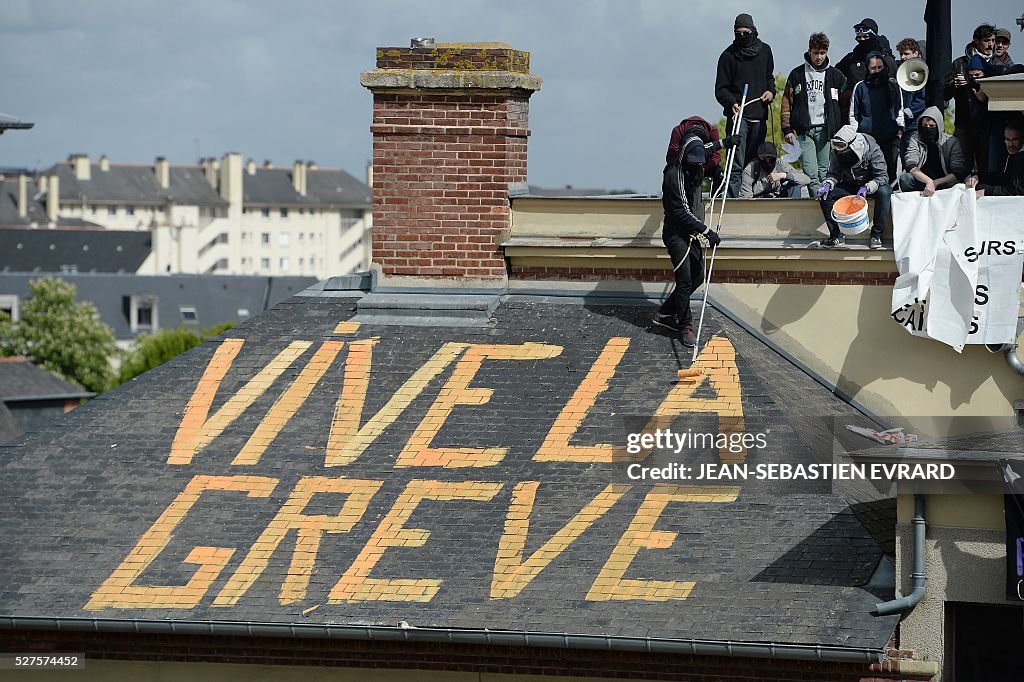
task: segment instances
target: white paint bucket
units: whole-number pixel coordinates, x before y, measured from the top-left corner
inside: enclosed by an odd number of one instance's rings
[[[871,221],[868,215],[868,205],[866,199],[855,195],[843,197],[836,202],[832,211],[832,217],[843,235],[850,236],[859,234],[870,228]]]

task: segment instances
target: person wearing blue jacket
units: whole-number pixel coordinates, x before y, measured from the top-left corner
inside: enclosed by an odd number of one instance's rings
[[[875,140],[882,152],[886,164],[887,174],[890,179],[895,177],[897,155],[905,124],[903,111],[902,92],[895,79],[888,76],[887,68],[881,54],[873,51],[868,57],[868,74],[865,80],[855,85],[851,99],[849,122],[858,132],[869,135]]]

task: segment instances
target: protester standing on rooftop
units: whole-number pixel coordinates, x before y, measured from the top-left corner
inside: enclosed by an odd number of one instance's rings
[[[904,90],[901,85],[903,112],[905,126],[900,147],[900,156],[904,155],[911,136],[917,131],[917,119],[924,111],[926,107],[926,91],[923,87],[915,91]],[[917,40],[907,37],[896,44],[901,63],[914,59],[923,59],[921,48]]]
[[[715,97],[723,108],[723,113],[727,118],[727,130],[732,132],[734,119],[738,116],[742,119],[739,128],[740,143],[734,158],[727,196],[734,198],[739,196],[742,170],[749,161],[756,157],[757,149],[766,138],[769,107],[776,94],[773,53],[770,46],[760,40],[751,16],[744,13],[737,16],[734,23],[734,39],[732,44],[723,51],[718,61],[715,89]],[[740,106],[744,85],[748,86],[747,104],[741,113]]]
[[[946,100],[953,99],[955,103],[955,119],[954,134],[961,142],[962,148],[973,168],[983,172],[988,171],[987,160],[989,129],[981,128],[974,119],[977,114],[977,107],[972,108],[972,95],[976,90],[977,83],[969,76],[968,66],[972,58],[976,56],[981,60],[981,68],[994,56],[995,27],[989,24],[981,24],[974,30],[972,40],[965,48],[965,54],[953,61],[945,83],[944,96]]]
[[[662,200],[664,210],[663,239],[674,269],[675,286],[653,319],[653,324],[679,333],[683,345],[693,347],[696,343],[696,336],[693,330],[689,296],[704,283],[704,248],[717,246],[720,241],[718,234],[704,223],[704,213],[701,192],[707,158],[719,148],[735,146],[738,140],[731,137],[722,142],[711,141],[705,125],[691,124],[681,141],[670,140],[670,157],[674,143],[678,145],[678,152],[670,158],[663,171]]]
[[[847,80],[848,96],[843,98],[842,105],[842,115],[844,120],[848,119],[849,113],[849,98],[855,85],[864,80],[868,72],[868,55],[873,52],[881,53],[889,77],[895,77],[897,67],[887,38],[880,34],[877,22],[870,18],[866,18],[854,25],[856,45],[853,50],[842,58],[836,67],[843,73]]]
[[[873,52],[868,55],[868,74],[864,81],[855,84],[851,101],[849,123],[855,126],[858,131],[869,135],[876,141],[882,152],[885,159],[888,177],[895,177],[897,153],[904,127],[904,119],[902,101],[902,91],[894,78],[889,77],[881,53]]]
[[[787,79],[782,97],[780,123],[786,141],[790,144],[799,141],[801,152],[800,160],[803,171],[809,178],[809,193],[813,198],[825,178],[829,161],[829,140],[844,123],[841,117],[840,98],[847,88],[845,76],[837,69],[829,65],[828,52],[830,41],[825,33],[814,33],[809,37],[808,50],[804,55],[804,63],[792,70]]]

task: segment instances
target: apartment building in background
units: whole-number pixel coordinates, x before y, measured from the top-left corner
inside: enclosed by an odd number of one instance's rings
[[[276,167],[268,161],[259,166],[250,160],[244,164],[240,154],[231,152],[220,158],[203,158],[198,165],[173,165],[161,156],[151,165],[113,164],[104,155],[95,161],[80,153],[41,172],[35,179],[23,174],[9,180],[8,205],[1,216],[4,226],[40,228],[77,225],[84,228],[151,232],[152,250],[137,272],[141,274],[216,274],[329,277],[368,269],[370,260],[371,195],[369,186],[342,169],[321,169],[313,161],[297,161],[289,167]]]

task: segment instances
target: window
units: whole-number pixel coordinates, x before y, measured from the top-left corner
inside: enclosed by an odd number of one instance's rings
[[[125,211],[126,215],[131,216],[135,215],[135,207],[130,205],[125,207]]]
[[[18,296],[13,294],[0,294],[0,312],[6,313],[10,317],[12,321],[16,322],[20,319],[19,315]]]
[[[270,268],[270,259],[268,258],[261,258],[261,265],[260,263],[261,270],[269,270]]]
[[[289,260],[286,256],[279,259],[279,266],[281,271],[285,271],[289,270]]]
[[[155,332],[158,328],[158,318],[157,297],[148,295],[134,295],[129,297],[129,324],[132,332]]]
[[[108,211],[108,215],[112,216],[116,216],[117,214],[117,207],[115,206],[108,206],[107,213]]]
[[[261,235],[261,245],[265,246],[269,246],[270,242],[270,233],[264,231]]]
[[[357,223],[362,219],[362,210],[342,210],[340,219],[341,233],[343,235]]]
[[[300,257],[298,260],[298,266],[301,271],[304,268],[305,262],[304,258]]]
[[[313,242],[315,238],[315,234],[311,232],[309,234],[309,240],[311,244]]]
[[[304,241],[304,237],[305,237],[304,233],[302,233],[300,232],[298,236],[299,241],[302,242]]]
[[[262,208],[261,211],[261,216],[266,219],[269,219],[270,215],[270,208],[268,207],[266,208]]]
[[[279,246],[289,246],[290,237],[289,233],[285,232],[280,232],[279,235],[279,241],[278,239]]]
[[[193,306],[179,306],[179,312],[183,323],[194,325],[198,323],[197,309]]]
[[[953,636],[947,639],[947,647],[953,648],[954,678],[959,682],[1008,682],[1020,680],[1024,670],[1024,666],[1018,653],[1020,641],[1024,635],[1024,610],[1018,607],[946,602],[947,619],[953,618]]]
[[[280,217],[285,219],[288,218],[289,213],[288,208],[281,207],[280,212]]]

